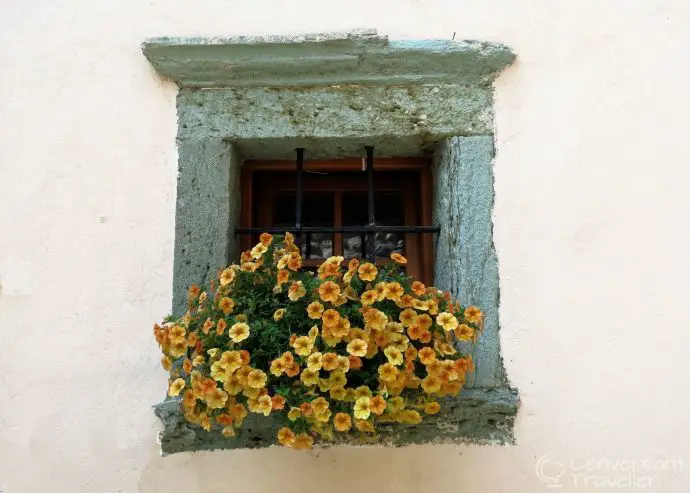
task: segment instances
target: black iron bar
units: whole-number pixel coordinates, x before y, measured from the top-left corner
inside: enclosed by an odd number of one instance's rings
[[[305,233],[344,233],[367,234],[379,232],[388,233],[436,233],[440,232],[440,226],[390,226],[377,225],[373,226],[355,226],[329,227],[313,226],[315,227],[304,226],[299,229],[287,227],[270,227],[236,228],[236,234],[252,234],[265,232],[270,233],[298,232]]]
[[[373,228],[376,224],[375,219],[374,180],[374,159],[373,155],[374,151],[374,147],[370,146],[366,146],[366,162],[367,184],[368,210],[368,226]],[[370,232],[368,236],[367,253],[371,262],[375,264],[376,256],[376,232]]]
[[[303,194],[303,174],[304,152],[304,148],[297,148],[296,151],[297,155],[296,160],[296,189],[295,212],[295,227],[297,236],[296,240],[299,247],[302,240],[300,233],[302,226],[302,216]],[[308,238],[306,238],[306,239],[308,243]]]

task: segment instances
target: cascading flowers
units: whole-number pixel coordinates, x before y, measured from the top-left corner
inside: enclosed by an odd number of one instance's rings
[[[179,319],[168,318],[162,325],[156,324],[153,331],[163,353],[162,365],[170,374],[168,395],[180,396],[184,418],[208,431],[217,427],[227,437],[235,436],[249,412],[275,416],[283,422],[275,442],[296,449],[311,449],[315,439],[328,442],[356,433],[374,435],[379,425],[389,423],[418,424],[427,416],[441,411],[440,397],[459,394],[473,365],[470,355],[460,355],[456,341],[474,343],[482,327],[483,313],[476,307],[452,302],[450,295],[406,276],[401,268],[407,260],[397,252],[391,255],[392,262],[379,266],[353,259],[345,266],[343,257],[330,257],[319,266],[316,274],[302,270],[302,258],[290,232],[282,238],[263,233],[258,244],[241,255],[241,263],[224,269],[206,291],[194,285],[188,291],[188,311]]]

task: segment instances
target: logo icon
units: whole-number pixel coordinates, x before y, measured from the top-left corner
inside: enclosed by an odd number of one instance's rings
[[[561,483],[561,479],[567,469],[564,464],[546,455],[539,458],[535,466],[535,472],[537,477],[545,483],[546,483],[547,487],[554,488],[558,488],[563,486]]]

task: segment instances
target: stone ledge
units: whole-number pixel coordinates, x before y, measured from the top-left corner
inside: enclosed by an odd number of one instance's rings
[[[412,444],[435,443],[514,444],[513,425],[519,402],[517,390],[505,387],[464,390],[459,397],[443,401],[443,412],[436,416],[427,417],[421,424],[414,426],[391,425],[383,429],[375,440],[361,441],[354,435],[338,444],[401,446]],[[217,428],[208,432],[186,422],[179,409],[179,399],[169,399],[154,406],[155,414],[161,419],[164,427],[159,436],[163,455],[188,451],[224,449],[263,448],[273,445],[279,425],[273,418],[250,413],[237,437],[225,439]]]
[[[175,81],[181,87],[203,88],[214,87],[293,87],[326,86],[346,84],[375,85],[442,84],[489,85],[500,71],[514,61],[516,55],[502,44],[474,41],[430,40],[389,41],[386,36],[379,36],[374,29],[344,33],[285,36],[193,38],[162,37],[149,39],[142,44],[143,53],[160,74]]]

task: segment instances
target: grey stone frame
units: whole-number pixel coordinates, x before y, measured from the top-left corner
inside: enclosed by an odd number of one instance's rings
[[[233,232],[239,221],[239,173],[244,158],[293,158],[295,147],[305,147],[308,159],[358,156],[366,144],[375,146],[377,156],[433,155],[434,193],[434,222],[442,226],[435,242],[435,284],[449,290],[466,304],[477,304],[486,312],[485,329],[474,353],[477,368],[461,395],[447,403],[443,414],[416,427],[393,427],[378,438],[393,445],[434,441],[513,442],[512,426],[518,403],[517,391],[508,386],[500,355],[498,310],[499,298],[498,266],[493,244],[491,213],[493,205],[493,133],[492,82],[499,72],[514,60],[514,54],[502,45],[463,41],[391,41],[372,30],[343,34],[250,38],[156,38],[143,43],[143,52],[160,74],[175,81],[180,89],[177,100],[179,164],[177,192],[173,309],[177,315],[184,310],[186,288],[192,283],[203,284],[215,276],[220,268],[238,256],[238,242]],[[276,425],[268,418],[251,415],[243,435],[230,440],[217,433],[204,433],[187,424],[180,415],[176,400],[167,400],[155,407],[165,426],[161,436],[163,453],[191,450],[265,446],[273,441]]]

